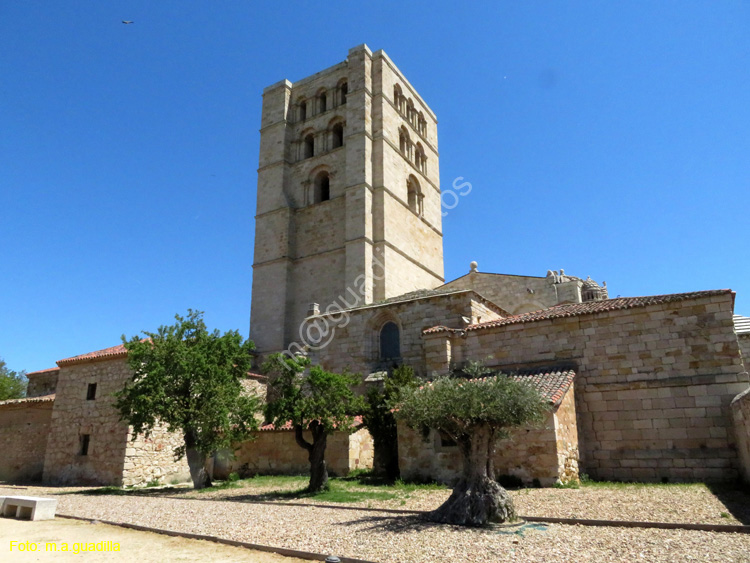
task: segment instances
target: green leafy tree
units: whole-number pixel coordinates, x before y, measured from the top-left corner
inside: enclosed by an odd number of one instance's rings
[[[516,515],[511,496],[495,481],[493,458],[497,440],[509,437],[511,429],[543,421],[549,405],[533,387],[516,381],[503,374],[487,375],[480,379],[469,379],[462,377],[441,377],[419,388],[403,388],[396,415],[415,429],[428,427],[445,433],[458,444],[464,470],[449,499],[429,516],[435,521],[454,524],[477,526],[514,520]],[[475,366],[468,371],[476,373]]]
[[[25,396],[27,387],[27,379],[25,375],[25,371],[17,372],[10,370],[7,366],[6,362],[0,358],[0,400],[5,400],[22,398]]]
[[[260,410],[260,399],[255,395],[243,391],[242,382],[251,366],[253,344],[234,330],[221,335],[217,329],[210,333],[203,321],[203,312],[189,310],[186,317],[175,315],[176,325],[162,326],[155,332],[143,332],[147,338],[132,337],[129,341],[123,336],[124,345],[128,352],[127,361],[134,374],[123,390],[117,393],[115,406],[123,419],[133,426],[134,438],[139,434],[149,435],[156,425],[164,423],[170,431],[181,432],[185,443],[174,451],[178,458],[186,455],[194,487],[198,489],[212,485],[206,466],[207,459],[217,451],[251,438],[258,426],[256,415]]]
[[[366,395],[366,404],[363,413],[363,424],[370,432],[373,437],[374,453],[373,469],[375,474],[385,477],[388,481],[395,481],[399,476],[397,425],[392,406],[399,401],[401,388],[409,388],[418,386],[418,381],[412,368],[408,366],[400,366],[384,378],[382,386],[374,386],[369,389]]]
[[[362,398],[355,397],[352,387],[360,380],[359,376],[347,373],[340,374],[328,372],[317,366],[310,366],[310,361],[304,357],[291,358],[283,354],[274,354],[264,365],[264,369],[271,377],[271,399],[265,407],[266,419],[279,427],[291,422],[297,444],[307,451],[310,464],[310,481],[307,489],[310,493],[328,489],[328,473],[325,458],[327,439],[334,431],[353,432],[354,414],[363,408]],[[308,443],[303,433],[309,429],[313,441]]]

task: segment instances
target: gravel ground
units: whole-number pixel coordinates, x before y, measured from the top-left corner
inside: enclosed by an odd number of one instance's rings
[[[247,496],[248,489],[230,489],[201,494],[204,500],[150,496],[89,496],[73,494],[59,496],[58,512],[95,519],[126,522],[159,528],[212,535],[260,544],[367,559],[381,563],[438,563],[458,561],[495,562],[501,558],[513,561],[574,561],[578,562],[637,561],[661,562],[674,561],[750,561],[750,535],[691,531],[549,525],[544,529],[527,529],[522,535],[426,523],[418,518],[371,511],[261,504],[244,501],[215,500],[204,495]],[[732,523],[728,518],[715,522],[713,513],[723,507],[722,502],[697,487],[658,488],[557,490],[551,489],[521,491],[513,493],[520,513],[551,516],[624,519],[636,516],[641,521],[646,514],[671,515],[673,520],[688,521],[680,515],[711,519],[715,523]],[[430,507],[439,504],[446,491],[415,493],[402,508]],[[23,494],[50,494],[51,489],[26,489]],[[0,494],[22,494],[17,490],[0,490]]]

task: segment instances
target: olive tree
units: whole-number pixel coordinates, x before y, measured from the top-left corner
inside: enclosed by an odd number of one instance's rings
[[[310,479],[307,492],[317,492],[328,488],[328,473],[325,458],[327,439],[334,431],[352,432],[354,428],[354,416],[363,406],[361,399],[355,396],[352,387],[360,380],[359,376],[347,373],[339,374],[325,371],[319,366],[310,366],[310,360],[302,356],[292,357],[282,354],[273,354],[264,365],[264,370],[269,374],[271,388],[265,410],[266,418],[278,427],[291,423],[297,444],[307,451],[310,464]],[[308,442],[304,435],[304,430],[309,430],[312,440]]]
[[[463,471],[449,499],[429,515],[432,520],[446,523],[476,526],[515,520],[516,515],[512,500],[507,491],[495,481],[493,459],[497,440],[510,436],[511,429],[543,421],[549,406],[534,387],[515,381],[502,373],[477,379],[444,376],[417,388],[403,388],[396,415],[415,429],[428,427],[445,433],[457,443],[463,461]]]
[[[143,332],[146,338],[135,336],[128,340],[122,337],[127,353],[127,361],[134,374],[117,396],[115,406],[119,411],[122,419],[133,427],[133,440],[140,434],[149,435],[157,425],[164,424],[169,431],[180,432],[184,438],[184,443],[174,451],[177,459],[186,455],[193,483],[196,490],[212,485],[206,466],[207,459],[217,451],[251,438],[258,425],[256,417],[260,410],[260,399],[255,395],[243,391],[242,381],[251,366],[253,344],[234,330],[221,334],[216,330],[209,332],[202,318],[203,312],[189,310],[186,317],[175,315],[176,323],[170,326],[162,326],[155,332]]]

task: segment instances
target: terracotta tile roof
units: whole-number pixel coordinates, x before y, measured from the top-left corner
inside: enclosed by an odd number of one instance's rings
[[[0,401],[0,406],[19,404],[37,403],[50,402],[54,402],[55,398],[55,394],[43,395],[45,396],[30,397]]]
[[[272,424],[263,425],[258,429],[261,431],[289,431],[294,430],[292,426],[291,421],[287,421],[284,425],[280,427],[276,427]],[[354,416],[354,427],[358,427],[362,425],[362,416]]]
[[[127,351],[123,344],[112,347],[60,360],[56,363],[60,366],[82,363],[100,360],[127,356]]]
[[[463,330],[468,331],[479,330],[520,323],[525,323],[613,311],[644,307],[652,305],[670,303],[699,298],[732,294],[732,290],[725,289],[651,296],[617,298],[580,303],[564,304],[533,312],[525,313],[483,323],[468,326]],[[442,332],[457,331],[443,326],[436,326],[423,331],[423,334],[428,334]]]
[[[532,385],[547,400],[555,407],[559,406],[565,394],[574,380],[576,373],[572,370],[544,370],[542,371],[534,371],[513,373],[508,375],[513,379],[520,382],[526,382]]]
[[[735,329],[735,333],[738,335],[750,335],[750,317],[747,317],[738,315],[734,315],[733,318]]]
[[[52,367],[54,368],[43,369],[45,370],[40,370],[32,372],[26,374],[27,377],[32,376],[39,375],[47,373],[55,372],[59,371],[60,367]]]

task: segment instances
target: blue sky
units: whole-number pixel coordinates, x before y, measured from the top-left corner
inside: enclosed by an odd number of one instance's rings
[[[736,313],[750,315],[750,266],[747,229],[750,200],[750,3],[737,1],[424,3],[95,1],[55,2],[46,1],[0,2],[0,354],[11,369],[32,371],[54,366],[55,360],[118,344],[121,336],[155,328],[190,308],[205,310],[208,326],[248,334],[261,89],[281,79],[297,80],[345,59],[349,48],[362,43],[387,52],[438,116],[441,181],[444,190],[459,176],[474,187],[444,219],[445,278],[462,276],[475,259],[481,271],[544,276],[549,268],[608,282],[611,297],[725,288],[737,290]]]

